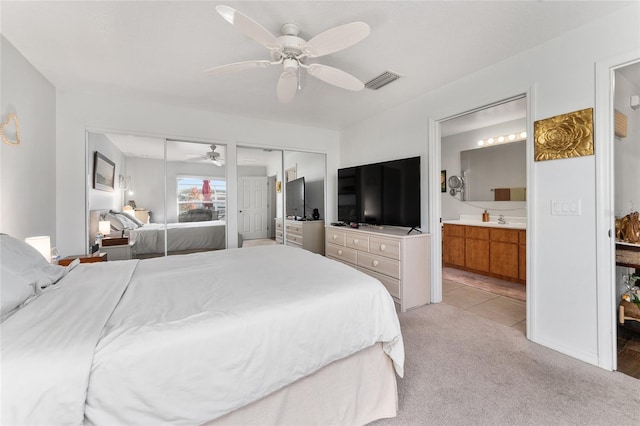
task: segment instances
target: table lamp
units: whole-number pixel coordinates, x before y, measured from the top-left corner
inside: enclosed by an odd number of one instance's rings
[[[110,222],[111,221],[99,221],[99,233],[103,235],[103,236],[107,236],[111,233]]]
[[[29,237],[25,238],[25,242],[34,247],[37,251],[43,255],[47,262],[51,262],[51,253],[50,236],[36,236],[34,237]]]

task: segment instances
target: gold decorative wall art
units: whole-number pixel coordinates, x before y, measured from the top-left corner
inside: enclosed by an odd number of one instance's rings
[[[21,143],[19,122],[16,113],[9,113],[6,118],[4,122],[0,126],[0,135],[4,143],[9,145],[16,146]],[[11,127],[12,123],[15,127],[14,129]]]
[[[534,124],[534,151],[535,161],[540,161],[585,156],[594,154],[593,136],[593,108],[585,109],[537,121]]]

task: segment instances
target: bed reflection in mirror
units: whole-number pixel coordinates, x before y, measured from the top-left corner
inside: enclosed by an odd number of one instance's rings
[[[222,249],[226,248],[226,187],[225,146],[206,143],[170,140],[126,135],[89,133],[89,151],[99,148],[109,153],[116,164],[116,174],[121,176],[119,188],[108,197],[89,189],[89,246],[94,241],[97,233],[97,220],[111,220],[111,233],[103,238],[102,251],[107,251],[110,260],[153,257]],[[107,245],[116,237],[121,237],[116,247]]]

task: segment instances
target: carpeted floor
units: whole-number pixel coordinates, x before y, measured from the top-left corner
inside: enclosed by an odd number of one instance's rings
[[[519,331],[446,304],[441,303],[429,305],[399,315],[404,337],[406,355],[405,378],[398,379],[399,401],[399,415],[395,418],[376,421],[376,425],[516,425],[640,425],[640,381],[620,373],[607,371],[561,354],[531,342]]]

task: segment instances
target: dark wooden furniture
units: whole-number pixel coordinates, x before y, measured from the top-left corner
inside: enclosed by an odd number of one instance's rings
[[[58,265],[63,266],[67,266],[75,259],[80,259],[80,263],[86,263],[103,262],[108,260],[108,256],[107,253],[98,252],[91,255],[84,255],[68,256],[58,261]]]
[[[444,224],[443,229],[443,265],[514,282],[526,284],[526,230],[479,226]]]
[[[128,245],[129,243],[129,238],[127,237],[106,237],[102,239],[102,246],[111,246]]]

